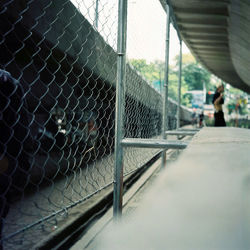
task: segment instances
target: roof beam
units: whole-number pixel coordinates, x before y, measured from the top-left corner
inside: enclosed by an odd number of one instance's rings
[[[209,19],[197,18],[190,17],[188,18],[179,18],[177,19],[177,23],[183,25],[183,26],[192,25],[196,25],[198,23],[199,25],[210,26],[226,27],[228,26],[227,19],[225,18],[221,19],[213,18]]]
[[[225,42],[228,40],[224,37],[217,36],[205,37],[197,37],[192,36],[188,37],[185,37],[187,41],[189,41],[193,42],[193,43],[197,41],[201,42],[208,41],[210,44],[212,41],[216,41],[215,42],[219,40],[219,41],[224,42]]]
[[[179,15],[208,15],[219,16],[217,15],[224,16],[228,16],[228,11],[227,7],[223,6],[224,7],[217,7],[213,6],[215,7],[209,7],[211,8],[206,7],[200,8],[191,7],[183,8],[185,7],[179,8],[178,7],[174,9],[178,14]]]
[[[211,28],[207,27],[193,27],[191,30],[184,27],[185,26],[180,25],[179,28],[181,29],[182,33],[183,34],[190,33],[194,34],[199,33],[197,34],[206,33],[204,34],[208,33],[210,34],[214,33],[218,34],[216,33],[228,33],[227,28],[225,27],[215,27]]]
[[[201,49],[197,48],[198,49],[193,48],[195,52],[203,53],[202,52],[202,51],[205,52],[216,52],[216,51],[220,52],[224,51],[223,52],[227,53],[229,52],[229,48],[199,48]]]
[[[208,42],[204,41],[206,42],[202,41],[204,42],[192,42],[188,43],[193,47],[193,46],[196,47],[194,46],[205,47],[212,47],[223,46],[227,46],[228,48],[228,42],[226,41],[214,41],[210,42],[210,41]]]

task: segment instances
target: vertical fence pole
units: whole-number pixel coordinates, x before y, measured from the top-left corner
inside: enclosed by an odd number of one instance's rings
[[[95,13],[95,20],[94,25],[96,29],[98,29],[99,15],[99,0],[96,0]]]
[[[117,71],[116,94],[116,112],[115,135],[115,158],[114,181],[113,204],[113,211],[114,219],[120,218],[122,211],[122,206],[123,184],[123,150],[121,145],[121,141],[123,136],[123,105],[125,100],[124,98],[125,96],[124,89],[126,69],[126,49],[127,27],[127,0],[119,0],[118,21],[118,33],[117,56],[118,54],[117,61]]]
[[[180,47],[179,62],[179,66],[178,79],[179,77],[178,86],[178,99],[177,116],[177,129],[181,128],[180,127],[180,114],[181,98],[181,90],[182,74],[182,40],[180,40]]]
[[[169,63],[169,40],[170,20],[170,12],[169,7],[170,6],[166,5],[166,35],[165,54],[165,73],[164,77],[163,94],[163,112],[162,131],[162,138],[165,139],[166,139],[166,130],[168,130],[168,83]],[[164,168],[166,163],[166,150],[163,150],[162,155],[162,168]]]

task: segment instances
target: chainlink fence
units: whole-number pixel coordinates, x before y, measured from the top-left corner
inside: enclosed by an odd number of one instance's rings
[[[2,0],[0,10],[1,37],[0,42],[0,97],[1,101],[0,140],[0,187],[2,243],[5,249],[29,249],[63,225],[65,217],[71,216],[71,209],[87,200],[99,191],[113,183],[115,120],[115,103],[117,28],[118,1],[112,0],[55,0],[31,1],[11,0]],[[136,138],[156,138],[161,135],[162,121],[162,99],[159,89],[155,89],[151,82],[146,79],[128,63],[126,70],[126,98],[124,118],[124,136]],[[127,148],[125,152],[124,163],[124,176],[128,175],[140,168],[159,152],[159,150]],[[170,101],[170,109],[169,129],[176,127],[176,102]],[[189,112],[183,108],[181,115],[184,122],[190,120]],[[146,29],[142,22],[148,17],[137,14],[136,20],[140,20],[141,30]],[[141,47],[140,43],[128,41],[136,51]],[[162,81],[164,73],[162,68],[159,72]],[[128,5],[134,5],[131,0]],[[147,34],[150,38],[150,29]],[[128,59],[133,58],[130,54]]]

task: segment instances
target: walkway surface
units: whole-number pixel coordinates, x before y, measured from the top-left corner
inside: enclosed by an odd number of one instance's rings
[[[175,249],[182,250],[211,249],[215,250],[234,249],[250,249],[250,130],[235,128],[204,128],[195,135],[187,148],[181,154],[177,161],[167,166],[165,170],[158,172],[154,179],[153,184],[138,199],[131,199],[132,205],[128,203],[127,207],[134,207],[133,211],[126,214],[120,223],[114,224],[110,223],[87,249]],[[73,249],[83,249],[80,244],[76,245]]]

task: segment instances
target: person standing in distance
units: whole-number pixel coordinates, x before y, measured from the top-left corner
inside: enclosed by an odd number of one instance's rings
[[[224,115],[223,111],[222,106],[224,103],[223,93],[224,91],[224,87],[223,85],[219,85],[217,88],[212,101],[214,106],[215,111],[214,114],[214,120],[215,118],[214,126],[226,126],[226,121],[225,123]]]

